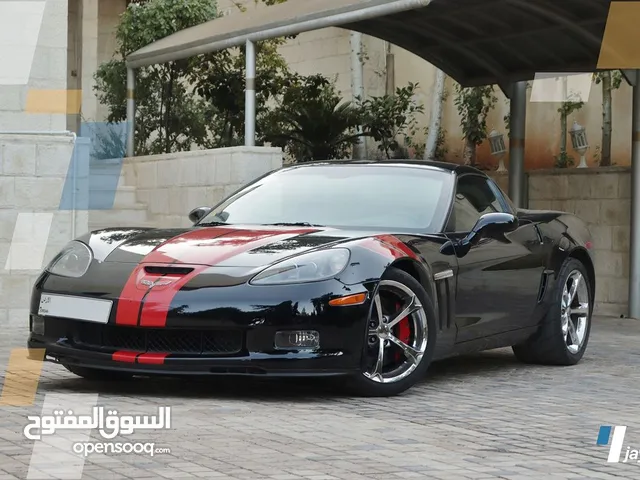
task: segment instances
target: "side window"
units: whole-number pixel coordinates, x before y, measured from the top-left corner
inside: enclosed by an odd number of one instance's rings
[[[458,179],[452,212],[447,227],[447,231],[452,232],[467,232],[471,230],[481,216],[488,213],[505,211],[487,180],[481,176],[469,174],[462,176]]]

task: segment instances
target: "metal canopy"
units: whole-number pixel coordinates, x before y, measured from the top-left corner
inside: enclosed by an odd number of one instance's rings
[[[537,72],[588,72],[596,70],[611,0],[288,0],[286,3],[219,18],[176,33],[142,48],[128,56],[127,64],[131,68],[166,62],[262,40],[334,26],[356,31],[385,40],[415,54],[441,69],[464,86],[498,84],[504,88],[513,82],[533,79]]]

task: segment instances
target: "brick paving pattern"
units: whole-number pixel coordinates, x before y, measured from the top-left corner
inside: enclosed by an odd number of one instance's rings
[[[152,456],[91,454],[86,461],[81,479],[163,479],[201,478],[245,480],[486,479],[523,479],[640,478],[640,463],[607,464],[608,447],[595,446],[599,425],[628,425],[623,450],[640,447],[640,322],[599,317],[594,323],[590,344],[582,363],[572,368],[528,366],[517,363],[509,348],[435,363],[422,383],[401,397],[369,399],[345,397],[326,382],[233,380],[136,380],[130,383],[110,384],[84,381],[51,364],[45,365],[35,404],[30,407],[0,407],[0,480],[27,478],[33,443],[22,435],[28,415],[40,415],[46,393],[99,394],[99,404],[126,414],[154,414],[159,406],[172,406],[172,429],[119,436],[114,441],[155,442],[157,447],[170,447],[171,453]],[[3,372],[11,349],[25,346],[26,329],[13,319],[0,335],[0,363]],[[94,430],[90,440],[104,442]]]

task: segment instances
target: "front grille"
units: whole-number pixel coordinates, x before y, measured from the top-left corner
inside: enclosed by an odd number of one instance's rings
[[[221,330],[213,329],[201,330],[141,328],[94,324],[87,322],[49,318],[45,321],[45,335],[51,337],[66,338],[81,347],[95,347],[113,350],[129,350],[143,352],[156,352],[197,355],[234,354],[241,352],[243,345],[243,335],[241,330],[233,329]]]

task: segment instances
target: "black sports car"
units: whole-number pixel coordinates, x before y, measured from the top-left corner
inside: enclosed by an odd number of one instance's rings
[[[345,384],[363,395],[396,395],[420,381],[432,360],[511,345],[517,357],[525,362],[571,365],[580,361],[588,342],[595,286],[590,234],[582,221],[569,213],[517,209],[488,176],[474,168],[443,163],[398,161],[394,162],[326,162],[287,167],[263,176],[212,208],[200,206],[189,214],[195,226],[181,229],[108,229],[89,233],[70,243],[48,266],[35,285],[31,303],[29,348],[45,348],[47,358],[86,378],[115,379],[137,375],[212,374],[295,376],[344,376]]]

